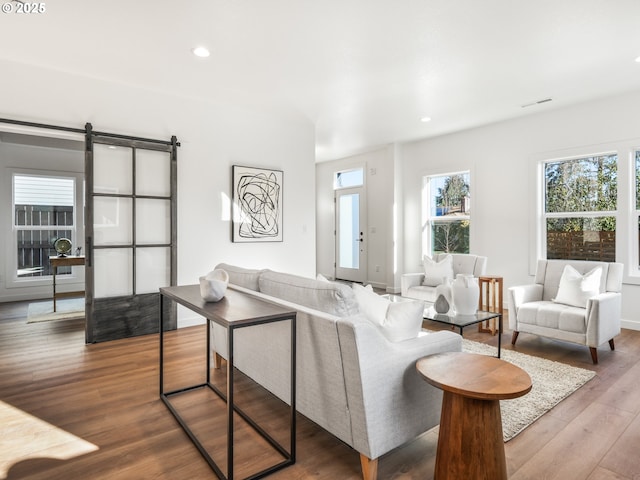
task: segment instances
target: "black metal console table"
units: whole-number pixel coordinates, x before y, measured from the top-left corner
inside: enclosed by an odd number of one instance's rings
[[[203,300],[200,294],[199,285],[160,287],[160,358],[160,397],[214,471],[222,480],[232,480],[234,476],[233,465],[234,412],[239,415],[253,428],[276,450],[284,457],[283,461],[250,476],[249,479],[258,479],[295,463],[295,441],[296,419],[295,399],[296,385],[296,312],[229,288],[224,298],[220,302],[208,303]],[[290,445],[288,451],[258,425],[234,403],[234,329],[279,321],[290,321],[291,329],[291,387],[290,410]],[[164,392],[164,333],[162,313],[165,297],[178,303],[207,318],[207,361],[206,382],[168,392]],[[227,474],[225,475],[171,403],[170,397],[203,388],[209,388],[226,402],[227,416]],[[227,328],[228,338],[227,381],[227,396],[211,382],[211,321]]]

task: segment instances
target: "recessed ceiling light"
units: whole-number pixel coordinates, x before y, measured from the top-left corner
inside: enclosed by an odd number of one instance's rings
[[[639,56],[635,58],[635,62],[640,63],[640,56]]]
[[[207,48],[202,46],[199,46],[192,49],[192,53],[197,56],[200,57],[205,58],[210,56],[210,52]]]
[[[431,121],[431,117],[425,116],[420,119],[421,122],[426,123]]]

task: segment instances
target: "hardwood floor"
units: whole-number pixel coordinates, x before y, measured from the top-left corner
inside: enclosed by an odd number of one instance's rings
[[[26,324],[27,303],[0,303],[0,479],[210,479],[217,478],[158,397],[158,335],[151,335],[85,346],[82,320]],[[599,365],[592,366],[588,349],[521,334],[516,350],[597,371],[596,377],[504,446],[510,479],[640,479],[640,332],[625,330],[617,339],[614,353],[605,345],[599,349]],[[298,416],[297,463],[268,477],[275,479],[360,479],[360,455],[302,416]],[[437,433],[435,429],[380,458],[378,479],[433,479]],[[164,381],[178,386],[196,381],[203,375],[204,327],[192,327],[178,330],[168,338],[169,373]],[[267,394],[254,401],[255,387],[249,382],[240,382],[237,397],[280,437],[286,431],[281,410]],[[253,431],[241,427],[236,439],[236,474],[250,474],[255,465],[269,462],[274,454],[255,441]],[[197,394],[179,399],[179,408],[189,409],[197,428],[211,445],[222,440],[200,421],[205,416],[218,423],[222,409],[215,410]],[[40,433],[38,421],[63,434],[77,436],[76,443],[67,438],[54,445],[56,434]],[[496,338],[469,328],[465,332],[466,338],[495,344]],[[6,411],[12,407],[29,416],[17,423],[8,421]],[[511,331],[505,329],[502,348],[510,348]],[[42,458],[43,454],[70,456],[66,459]],[[95,446],[88,453],[76,444]],[[445,328],[429,322],[429,329]]]

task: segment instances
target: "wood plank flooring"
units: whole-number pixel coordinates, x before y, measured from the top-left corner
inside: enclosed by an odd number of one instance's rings
[[[0,415],[11,407],[25,414],[24,425],[14,425],[3,416],[0,425],[0,479],[213,479],[217,478],[158,397],[158,335],[151,335],[85,346],[83,321],[67,321],[26,324],[27,303],[0,303]],[[599,349],[599,365],[593,367],[587,348],[521,334],[516,350],[597,371],[596,377],[505,446],[509,475],[512,480],[533,479],[640,479],[640,332],[625,330],[616,340],[616,350],[611,353],[607,344]],[[268,477],[275,479],[360,479],[359,454],[302,416],[298,416],[297,463]],[[378,479],[433,479],[437,429],[380,458]],[[204,327],[191,327],[174,332],[166,349],[170,370],[165,381],[177,385],[199,382],[203,374]],[[286,428],[281,407],[268,395],[258,391],[249,381],[238,384],[238,398],[286,442]],[[255,441],[255,434],[238,420],[236,474],[250,474],[256,466],[277,457]],[[52,446],[54,435],[35,433],[28,418],[39,420],[97,448],[87,453],[72,441]],[[208,402],[197,395],[180,399],[178,404],[196,420],[209,414],[215,423],[220,420]],[[465,332],[465,338],[495,344],[496,338],[470,327]],[[200,422],[197,426],[210,443],[225,441]],[[502,348],[510,348],[511,332],[505,329]],[[428,328],[446,328],[430,322]],[[65,459],[48,458],[56,453]]]

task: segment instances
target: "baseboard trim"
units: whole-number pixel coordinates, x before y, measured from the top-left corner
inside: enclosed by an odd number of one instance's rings
[[[636,321],[626,320],[622,319],[624,320],[621,320],[621,327],[626,329],[640,331],[640,322]]]
[[[189,327],[206,324],[206,320],[202,317],[198,316],[197,317],[191,316],[181,319],[179,315],[178,321],[177,328],[184,328]]]

